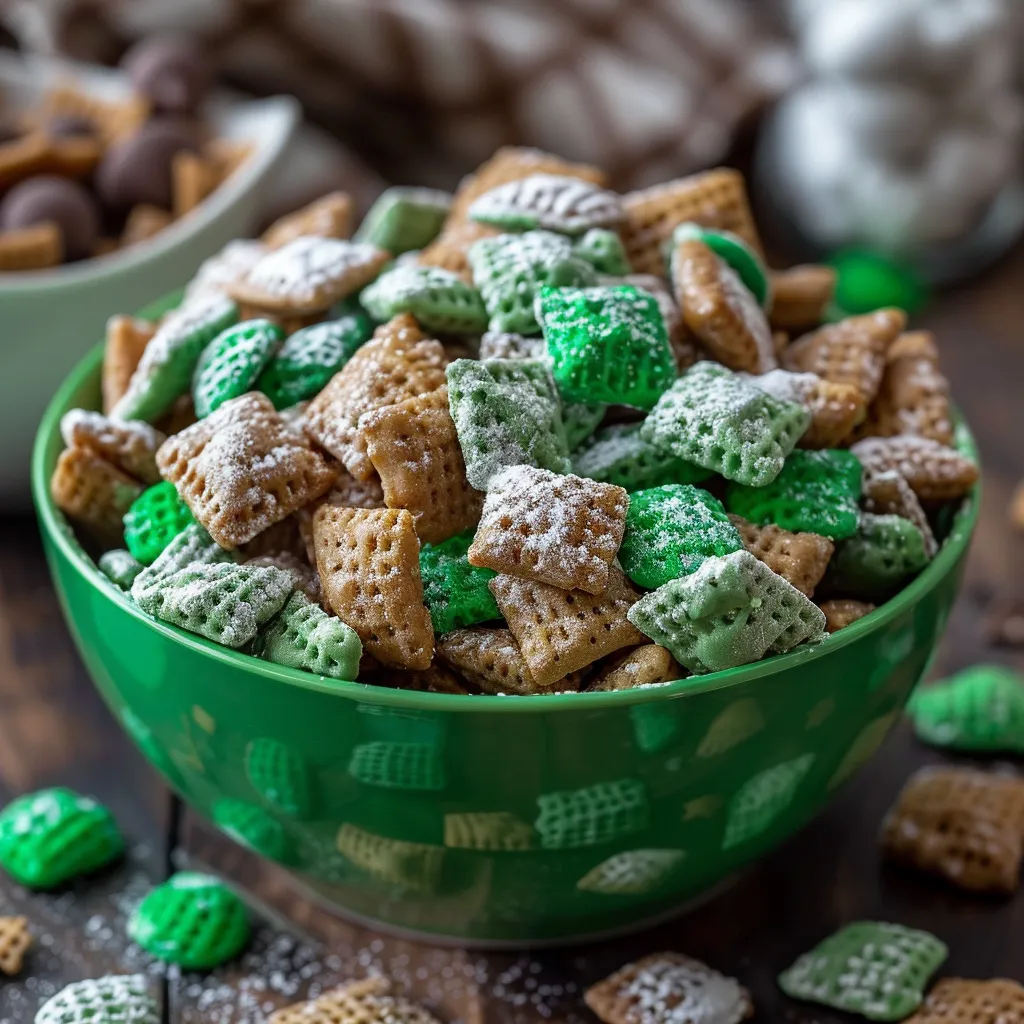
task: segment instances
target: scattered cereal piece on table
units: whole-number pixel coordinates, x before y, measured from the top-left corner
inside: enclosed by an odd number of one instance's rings
[[[807,597],[812,597],[815,589],[823,577],[834,549],[834,543],[827,538],[813,533],[791,532],[772,524],[758,526],[732,513],[729,518],[738,531],[744,547],[776,573],[788,581]]]
[[[951,500],[965,496],[978,479],[978,467],[972,460],[955,449],[926,438],[909,435],[867,438],[856,443],[851,449],[864,466],[865,473],[895,471],[904,477],[916,495],[924,501]]]
[[[35,1015],[35,1024],[81,1024],[86,1021],[92,1024],[159,1024],[162,1019],[160,1008],[149,991],[145,974],[130,975],[113,975],[76,982],[68,985],[44,1003]]]
[[[631,492],[675,483],[680,484],[700,483],[712,475],[712,471],[680,458],[644,440],[641,434],[642,423],[609,425],[597,431],[591,440],[574,453],[572,470],[577,475],[617,485]]]
[[[8,976],[15,976],[21,972],[25,954],[32,944],[32,938],[26,917],[20,916],[0,916],[0,972]]]
[[[303,592],[297,589],[290,597],[282,610],[270,623],[263,636],[260,656],[268,661],[307,671],[323,677],[354,681],[358,675],[362,646],[354,630],[336,617],[326,613]]]
[[[938,981],[917,1011],[905,1024],[1020,1024],[1024,1019],[1024,986],[1008,979],[972,980],[957,978],[943,978]]]
[[[300,209],[281,217],[265,230],[261,238],[262,243],[270,249],[278,249],[300,237],[311,236],[344,239],[351,235],[352,201],[349,195],[342,191],[334,191],[318,198]]]
[[[370,244],[397,256],[408,251],[423,249],[437,237],[451,208],[452,195],[439,190],[413,187],[393,186],[384,191],[374,202],[354,236],[356,241]]]
[[[249,391],[284,340],[284,333],[275,322],[265,319],[255,319],[241,322],[228,328],[211,341],[201,355],[193,376],[192,387],[193,403],[197,418],[205,418],[226,402]]]
[[[498,185],[479,196],[470,205],[467,212],[471,219],[508,231],[549,230],[569,235],[579,235],[592,228],[614,226],[623,220],[624,214],[618,194],[602,189],[593,183],[578,178],[552,174],[538,173]]]
[[[384,977],[372,977],[362,980],[349,982],[329,990],[315,999],[289,1006],[277,1011],[270,1016],[267,1024],[438,1024],[437,1020],[423,1008],[402,996],[391,994],[391,981]],[[396,842],[396,846],[414,846],[417,844],[401,844]]]
[[[753,1006],[749,992],[734,979],[721,974],[698,960],[673,952],[663,952],[650,955],[623,967],[607,978],[587,989],[583,996],[587,1006],[606,1024],[649,1024],[653,1020],[677,1021],[681,1024],[737,1024],[753,1014]]]
[[[467,556],[471,564],[570,590],[578,589],[601,595],[608,585],[609,569],[622,541],[629,499],[623,488],[571,475],[561,475],[528,466],[512,466],[491,477],[480,523]]]
[[[164,883],[151,890],[130,916],[127,927],[129,938],[158,959],[178,965],[185,970],[208,970],[236,957],[249,939],[249,927],[246,909],[240,898],[213,876],[188,871],[176,873]]]
[[[682,678],[684,671],[675,661],[668,650],[655,644],[645,644],[621,657],[614,658],[611,663],[604,667],[587,687],[587,692],[601,692],[634,689],[640,687],[655,686]]]
[[[442,268],[410,264],[399,264],[386,271],[360,294],[360,302],[377,321],[386,321],[401,313],[411,313],[425,330],[458,334],[478,334],[487,327],[488,316],[479,292],[456,274]]]
[[[968,890],[1009,894],[1017,890],[1024,844],[1024,780],[966,768],[946,767],[925,767],[910,777],[883,823],[881,844],[888,859],[940,876],[955,885]]]
[[[872,1020],[901,1021],[920,1005],[929,978],[947,957],[947,949],[944,943],[928,933],[889,923],[862,921],[848,925],[821,942],[811,951],[799,957],[793,965],[779,976],[780,987],[789,996],[859,1014]]]
[[[825,600],[819,605],[826,619],[826,631],[831,634],[844,628],[874,611],[876,606],[869,602],[846,598]]]
[[[24,795],[11,802],[0,813],[0,865],[20,884],[34,890],[53,889],[77,877],[98,870],[120,856],[124,849],[124,841],[110,812],[96,801],[65,788],[52,788]]]
[[[146,489],[132,504],[124,515],[124,539],[129,552],[143,566],[150,565],[179,533],[195,520],[187,505],[180,499],[173,484],[168,481],[162,481]]]
[[[929,561],[924,538],[920,530],[908,520],[896,515],[877,515],[863,512],[857,531],[853,536],[838,542],[825,580],[832,591],[866,600],[879,598],[923,568]]]
[[[501,618],[501,614],[488,587],[488,582],[497,575],[494,570],[470,564],[467,555],[473,536],[473,531],[466,531],[437,544],[425,543],[421,545],[419,559],[424,591],[424,601],[430,613],[435,632],[441,634]]]
[[[97,562],[97,567],[108,579],[123,591],[130,591],[135,578],[146,568],[125,549],[112,549],[101,555]]]
[[[156,325],[149,321],[130,316],[118,314],[107,321],[102,374],[103,411],[108,414],[127,391],[130,381],[146,347],[156,330]]]
[[[103,543],[115,546],[123,541],[123,517],[131,505],[143,491],[143,485],[91,451],[78,448],[67,448],[60,455],[50,482],[50,492],[56,506],[66,515]]]

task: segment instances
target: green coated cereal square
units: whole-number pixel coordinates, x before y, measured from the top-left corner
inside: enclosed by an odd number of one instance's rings
[[[269,624],[264,633],[260,656],[266,660],[302,670],[327,678],[351,680],[357,679],[362,646],[356,631],[336,617],[328,614],[297,589],[290,597],[282,610]]]
[[[174,485],[167,481],[162,481],[146,489],[130,506],[124,517],[124,530],[125,544],[134,558],[144,566],[152,564],[174,538],[195,521],[190,509],[180,498]]]
[[[897,515],[881,515],[862,513],[856,534],[837,544],[825,578],[827,587],[834,593],[869,600],[876,600],[906,581],[908,577],[920,571],[929,561],[924,535],[920,529],[909,520]]]
[[[361,292],[360,300],[371,316],[383,323],[406,311],[414,316],[424,330],[460,334],[479,334],[487,328],[488,315],[479,292],[456,274],[442,268],[406,263],[396,265]]]
[[[251,390],[263,370],[284,340],[284,332],[275,322],[265,319],[252,319],[229,327],[212,340],[202,353],[195,369],[192,385],[193,404],[198,418],[205,418],[226,402]]]
[[[502,616],[487,584],[498,574],[494,570],[471,565],[466,554],[473,539],[473,531],[469,530],[438,544],[421,544],[419,561],[424,593],[424,601],[430,613],[435,632],[441,634],[486,622],[501,620]]]
[[[712,471],[682,459],[664,449],[658,448],[642,439],[642,423],[609,425],[597,431],[589,441],[574,452],[572,472],[577,475],[621,486],[630,492],[671,484],[689,484],[702,482],[712,475]]]

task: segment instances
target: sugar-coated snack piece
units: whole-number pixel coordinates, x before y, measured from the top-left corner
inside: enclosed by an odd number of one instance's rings
[[[618,232],[607,228],[595,227],[586,231],[574,242],[574,252],[592,265],[599,275],[623,276],[631,273],[631,268],[623,243]]]
[[[289,574],[297,593],[301,593],[313,603],[319,605],[322,599],[322,594],[319,576],[316,570],[304,556],[300,556],[287,549],[278,549],[276,554],[264,554],[247,557],[243,564],[258,566],[268,566],[277,568]]]
[[[640,596],[620,570],[612,566],[607,587],[599,596],[580,591],[568,591],[548,584],[501,574],[489,583],[498,606],[518,644],[531,675],[538,685],[550,687],[566,677],[625,647],[644,643],[643,633],[627,620],[627,613]]]
[[[578,789],[543,793],[537,798],[538,814],[534,826],[540,837],[541,846],[546,849],[575,849],[600,845],[647,828],[650,818],[650,808],[645,786],[639,779],[623,778]]]
[[[955,449],[926,438],[909,434],[889,437],[871,437],[858,442],[851,449],[863,465],[866,473],[882,473],[893,470],[903,476],[918,497],[927,501],[950,500],[963,497],[973,486],[979,477],[976,463]]]
[[[928,766],[910,777],[883,823],[881,842],[886,858],[943,877],[956,886],[973,891],[1010,894],[1017,890],[1024,847],[1024,780],[969,768]]]
[[[119,419],[139,419],[152,422],[168,411],[176,398],[189,390],[195,368],[204,349],[222,331],[237,321],[238,310],[233,301],[220,292],[208,292],[186,302],[165,316],[147,345],[129,383],[127,390],[110,411],[111,417]]]
[[[603,404],[592,404],[581,402],[562,403],[562,417],[568,450],[572,453],[584,442],[591,437],[598,426],[603,420],[607,411],[607,406]]]
[[[675,661],[668,650],[655,644],[645,644],[621,657],[614,658],[607,666],[603,668],[587,687],[587,692],[601,692],[623,690],[659,685],[681,678],[685,672]]]
[[[473,243],[468,254],[474,283],[479,290],[488,313],[490,330],[533,334],[538,333],[539,327],[534,308],[535,297],[543,287],[584,287],[596,284],[596,274],[591,264],[575,254],[569,237],[536,229],[520,235],[506,234],[481,239]]]
[[[253,392],[227,402],[209,416],[168,439],[158,452],[158,463],[165,478],[173,483],[195,517],[218,543],[227,548],[237,547],[327,491],[337,474],[303,437],[288,428],[265,395]]]
[[[131,586],[132,597],[138,604],[147,595],[180,570],[199,564],[233,563],[233,554],[215,543],[203,527],[195,522],[186,527],[171,540],[154,562],[135,577]]]
[[[197,418],[201,419],[209,415],[226,402],[251,390],[263,370],[284,341],[284,333],[278,324],[268,319],[258,318],[243,321],[226,329],[211,341],[203,351],[195,368],[192,383],[193,404]]]
[[[296,590],[277,617],[272,620],[264,633],[260,656],[269,661],[310,672],[323,677],[354,681],[358,675],[362,646],[355,631],[335,616],[328,615],[301,590]]]
[[[834,543],[826,537],[811,533],[789,531],[772,524],[756,525],[732,513],[729,518],[739,532],[744,547],[807,597],[813,596],[814,590],[823,577],[834,550]],[[828,625],[828,613],[826,610],[826,629],[831,632]]]
[[[86,1021],[95,1024],[158,1024],[162,1018],[160,1008],[149,991],[146,976],[142,974],[128,975],[117,974],[71,983],[44,1002],[35,1015],[34,1024],[81,1024]]]
[[[142,610],[160,620],[233,648],[242,647],[257,636],[258,629],[280,611],[295,587],[290,574],[274,567],[221,563],[205,564],[199,563],[183,568],[143,589],[133,585],[133,595]]]
[[[509,466],[528,465],[561,473],[569,472],[571,466],[561,414],[561,403],[549,370],[540,361],[495,359],[479,361],[459,358],[446,369],[450,407],[465,461],[469,483],[478,490],[487,490],[492,476]]]
[[[909,521],[899,516],[862,513],[857,531],[852,537],[838,542],[826,577],[831,591],[870,600],[881,597],[922,569],[929,561],[924,538],[920,530]]]
[[[385,1024],[438,1024],[437,1020],[423,1008],[402,996],[390,994],[391,984],[389,978],[377,976],[350,982],[329,990],[315,999],[285,1007],[273,1013],[266,1024]],[[412,879],[404,879],[399,875],[391,876],[402,862],[402,853],[406,852],[422,861],[426,852],[435,849],[422,844],[404,843],[362,833],[363,838],[377,840],[372,874],[386,875],[393,884],[409,883]],[[341,851],[358,863],[361,859],[357,853],[369,854],[368,844],[361,844],[358,852],[354,849],[355,837],[350,831],[345,837],[345,848]],[[431,875],[441,867],[429,858]],[[391,870],[382,871],[386,863]]]
[[[221,250],[202,262],[197,271],[186,287],[185,294],[186,302],[200,295],[223,294],[226,286],[231,283],[240,280],[268,251],[266,246],[260,241],[252,239],[234,239],[226,244]]]
[[[917,737],[930,745],[957,750],[1024,753],[1024,677],[1009,668],[996,665],[974,665],[943,681],[916,689],[908,702],[907,711],[914,724]]]
[[[388,253],[372,245],[333,238],[301,236],[262,256],[241,279],[227,284],[226,289],[237,301],[269,312],[293,314],[310,313],[325,310],[343,298],[358,291],[375,278],[388,259]]]
[[[179,497],[173,484],[168,481],[162,481],[146,489],[131,505],[124,516],[124,532],[125,544],[129,551],[143,566],[151,564],[174,538],[187,526],[195,521],[188,507]]]
[[[473,531],[468,530],[439,544],[425,543],[421,545],[419,557],[420,570],[424,591],[424,601],[430,613],[435,632],[441,634],[486,622],[500,620],[501,614],[488,587],[488,582],[497,575],[494,570],[473,565],[469,561],[467,555],[473,536]]]
[[[435,390],[444,384],[447,358],[439,341],[425,338],[411,314],[402,314],[376,329],[372,339],[357,350],[352,357],[311,402],[306,411],[305,426],[308,433],[317,443],[341,461],[357,480],[367,481],[375,472],[366,452],[366,442],[359,428],[360,419],[364,414]]]
[[[1008,979],[972,980],[957,978],[944,978],[939,980],[913,1016],[907,1019],[906,1024],[1003,1024],[1013,1024],[1024,1019],[1024,986]]]
[[[539,685],[533,677],[512,632],[506,628],[458,628],[438,638],[437,656],[483,692],[493,694],[527,695],[550,692],[552,687]],[[557,689],[564,688],[560,682]]]
[[[742,548],[742,539],[719,500],[703,489],[687,484],[671,484],[634,492],[629,495],[624,536],[617,556],[625,572],[633,582],[645,588],[654,589],[680,576],[695,572],[708,557],[724,555]]]
[[[412,512],[395,509],[369,510],[323,506],[315,513],[313,525],[316,559],[325,599],[333,612],[356,631],[366,651],[387,666],[424,670],[432,661],[434,636],[429,613],[423,602],[423,591],[419,568],[419,548]]]
[[[120,856],[124,849],[124,841],[110,812],[95,800],[62,787],[42,790],[19,797],[0,810],[0,865],[17,883],[34,890],[52,890],[76,877],[98,870]]]
[[[0,973],[11,977],[19,974],[22,969],[25,954],[32,944],[32,936],[28,926],[28,920],[23,916],[0,916]]]
[[[727,230],[744,240],[758,253],[762,249],[751,213],[742,174],[730,168],[717,168],[656,185],[622,196],[627,219],[621,230],[632,268],[637,272],[660,275],[664,273],[663,250],[678,225],[684,222],[694,222],[706,227]]]
[[[874,611],[876,606],[872,603],[849,598],[837,598],[821,602],[819,606],[826,618],[826,631],[831,634],[844,628]]]
[[[361,293],[360,301],[372,317],[380,321],[386,321],[401,313],[411,313],[425,330],[459,334],[478,334],[487,327],[488,316],[479,292],[456,274],[442,268],[403,263],[387,270]]]
[[[577,589],[601,595],[609,583],[609,568],[622,540],[629,498],[624,489],[613,485],[523,465],[510,467],[491,478],[479,526],[467,556],[471,564],[552,585],[568,591]]]
[[[751,994],[733,978],[721,974],[700,961],[674,952],[654,953],[626,966],[587,989],[584,995],[585,1002],[604,1024],[650,1024],[652,1017],[684,1024],[737,1024],[753,1014]]]
[[[552,372],[562,397],[569,401],[606,402],[650,409],[678,375],[659,305],[652,295],[628,285],[585,288],[541,287],[536,302],[536,315],[542,327],[552,365]]]
[[[538,173],[498,185],[476,198],[467,209],[471,219],[508,231],[521,231],[544,229],[570,235],[579,235],[592,228],[614,226],[623,220],[624,212],[618,195],[579,178],[552,174]]]
[[[802,328],[822,323],[833,297],[837,276],[835,268],[819,265],[805,264],[782,270],[772,270],[769,275],[772,294],[772,303],[770,309],[770,320],[773,328],[788,330]]]
[[[133,374],[149,341],[156,331],[156,325],[149,321],[125,315],[118,314],[107,320],[102,375],[103,412],[109,413],[126,391]]]
[[[299,237],[310,236],[343,239],[348,238],[351,232],[352,212],[352,201],[350,196],[342,191],[334,191],[322,196],[296,211],[282,216],[264,231],[260,241],[270,249],[278,249]]]
[[[454,222],[449,218],[441,234],[431,243],[414,255],[415,263],[426,266],[435,266],[457,274],[471,284],[472,278],[468,255],[470,247],[481,238],[493,237],[498,234],[498,230],[473,221]]]
[[[923,505],[905,478],[896,470],[880,471],[873,468],[863,474],[862,508],[867,512],[879,515],[897,515],[910,521],[921,531],[924,541],[925,551],[930,559],[938,552],[938,544]]]
[[[86,449],[144,483],[154,483],[161,478],[155,460],[156,451],[166,438],[162,432],[141,421],[118,421],[100,413],[81,409],[71,409],[63,416],[60,423],[61,436],[67,448]]]
[[[123,591],[129,591],[135,579],[145,568],[129,551],[122,549],[112,549],[103,553],[97,561],[97,567],[108,579]]]
[[[671,254],[671,268],[674,294],[686,325],[712,356],[732,369],[764,374],[777,366],[772,335],[766,316],[754,295],[742,281],[738,273],[700,239],[679,241]]]
[[[430,244],[438,235],[451,207],[452,195],[440,190],[414,187],[392,186],[384,191],[375,201],[361,223],[354,237],[356,241],[368,243],[397,256],[408,251],[419,250]]]
[[[946,958],[948,950],[944,943],[929,933],[886,922],[859,921],[844,927],[798,958],[790,968],[780,974],[779,985],[787,995],[854,1013],[877,1021],[901,1021],[920,1005],[929,978]]]
[[[767,269],[761,256],[750,244],[731,231],[705,227],[693,222],[684,222],[676,227],[672,235],[669,251],[671,255],[681,243],[694,240],[702,242],[734,271],[762,308],[769,309],[772,305],[772,288]]]
[[[784,351],[781,362],[784,368],[799,372],[812,372],[831,382],[850,384],[858,388],[866,401],[871,402],[878,392],[884,371],[888,349],[905,327],[906,315],[901,309],[887,308],[828,324],[795,340]]]
[[[247,911],[241,899],[216,878],[195,872],[176,872],[165,882],[151,890],[133,911],[126,926],[129,938],[157,959],[177,965],[186,970],[209,970],[235,957],[249,940],[249,927]]]
[[[641,435],[642,423],[610,425],[599,430],[587,444],[574,452],[572,469],[577,475],[622,486],[629,492],[675,483],[681,484],[698,483],[712,475],[712,471],[680,458],[647,442]]]
[[[707,559],[696,572],[673,580],[643,597],[629,610],[628,619],[647,637],[671,651],[676,660],[696,674],[717,671],[755,662],[769,653],[781,654],[804,642],[821,640],[824,635],[824,615],[804,594],[745,549]]]
[[[547,358],[547,347],[543,337],[526,337],[518,333],[487,331],[481,337],[479,351],[479,360],[499,359],[510,360],[543,360]]]
[[[328,320],[297,330],[287,338],[261,373],[255,384],[255,389],[265,392],[279,411],[316,396],[363,344],[371,338],[373,329],[370,319],[361,309],[345,309],[337,319]]]
[[[386,507],[408,509],[415,517],[416,531],[421,541],[437,543],[477,524],[480,517],[484,495],[470,486],[456,429],[450,413],[447,385],[434,391],[367,413],[360,419],[359,428],[365,441],[367,454],[380,478]]]
[[[774,524],[788,531],[814,533],[835,540],[851,537],[858,528],[862,470],[857,457],[846,450],[807,450],[797,449],[788,456],[782,470],[773,481],[757,488],[731,482],[727,489],[726,504],[730,511],[758,525]]]
[[[727,479],[755,487],[764,486],[776,478],[782,469],[786,458],[810,423],[811,416],[803,406],[773,398],[724,366],[702,360],[685,372],[659,400],[641,428],[640,437],[654,447],[723,475]]]
[[[91,451],[79,448],[68,448],[61,453],[50,481],[51,496],[59,509],[103,543],[117,544],[123,539],[122,518],[132,503],[143,491],[143,485]]]

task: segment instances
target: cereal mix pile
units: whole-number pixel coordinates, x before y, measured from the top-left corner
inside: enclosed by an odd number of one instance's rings
[[[66,444],[52,479],[53,498],[97,554],[99,571],[145,614],[256,657],[330,678],[449,693],[525,695],[647,686],[731,668],[817,642],[870,612],[914,578],[937,554],[956,507],[976,482],[977,466],[957,448],[948,388],[930,334],[909,330],[899,308],[828,320],[834,276],[822,266],[767,270],[740,174],[720,168],[621,196],[607,188],[602,171],[533,150],[505,148],[463,181],[455,194],[399,186],[385,191],[350,238],[347,198],[332,194],[272,225],[259,240],[236,240],[200,267],[178,307],[155,322],[117,315],[109,323],[102,379],[103,411],[75,408],[61,423]]]

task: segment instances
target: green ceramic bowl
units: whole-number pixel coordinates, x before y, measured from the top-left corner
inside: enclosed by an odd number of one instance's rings
[[[49,496],[48,480],[62,445],[57,425],[64,410],[98,405],[101,352],[97,349],[74,370],[48,408],[34,448],[33,485],[47,556],[65,615],[88,669],[110,707],[151,763],[190,804],[241,843],[290,868],[306,886],[340,911],[384,928],[466,943],[508,945],[571,941],[639,927],[701,896],[804,825],[877,750],[933,655],[955,597],[976,514],[977,493],[966,500],[937,559],[893,601],[825,642],[750,666],[648,690],[529,698],[437,695],[331,681],[250,658],[146,617],[98,574]]]

